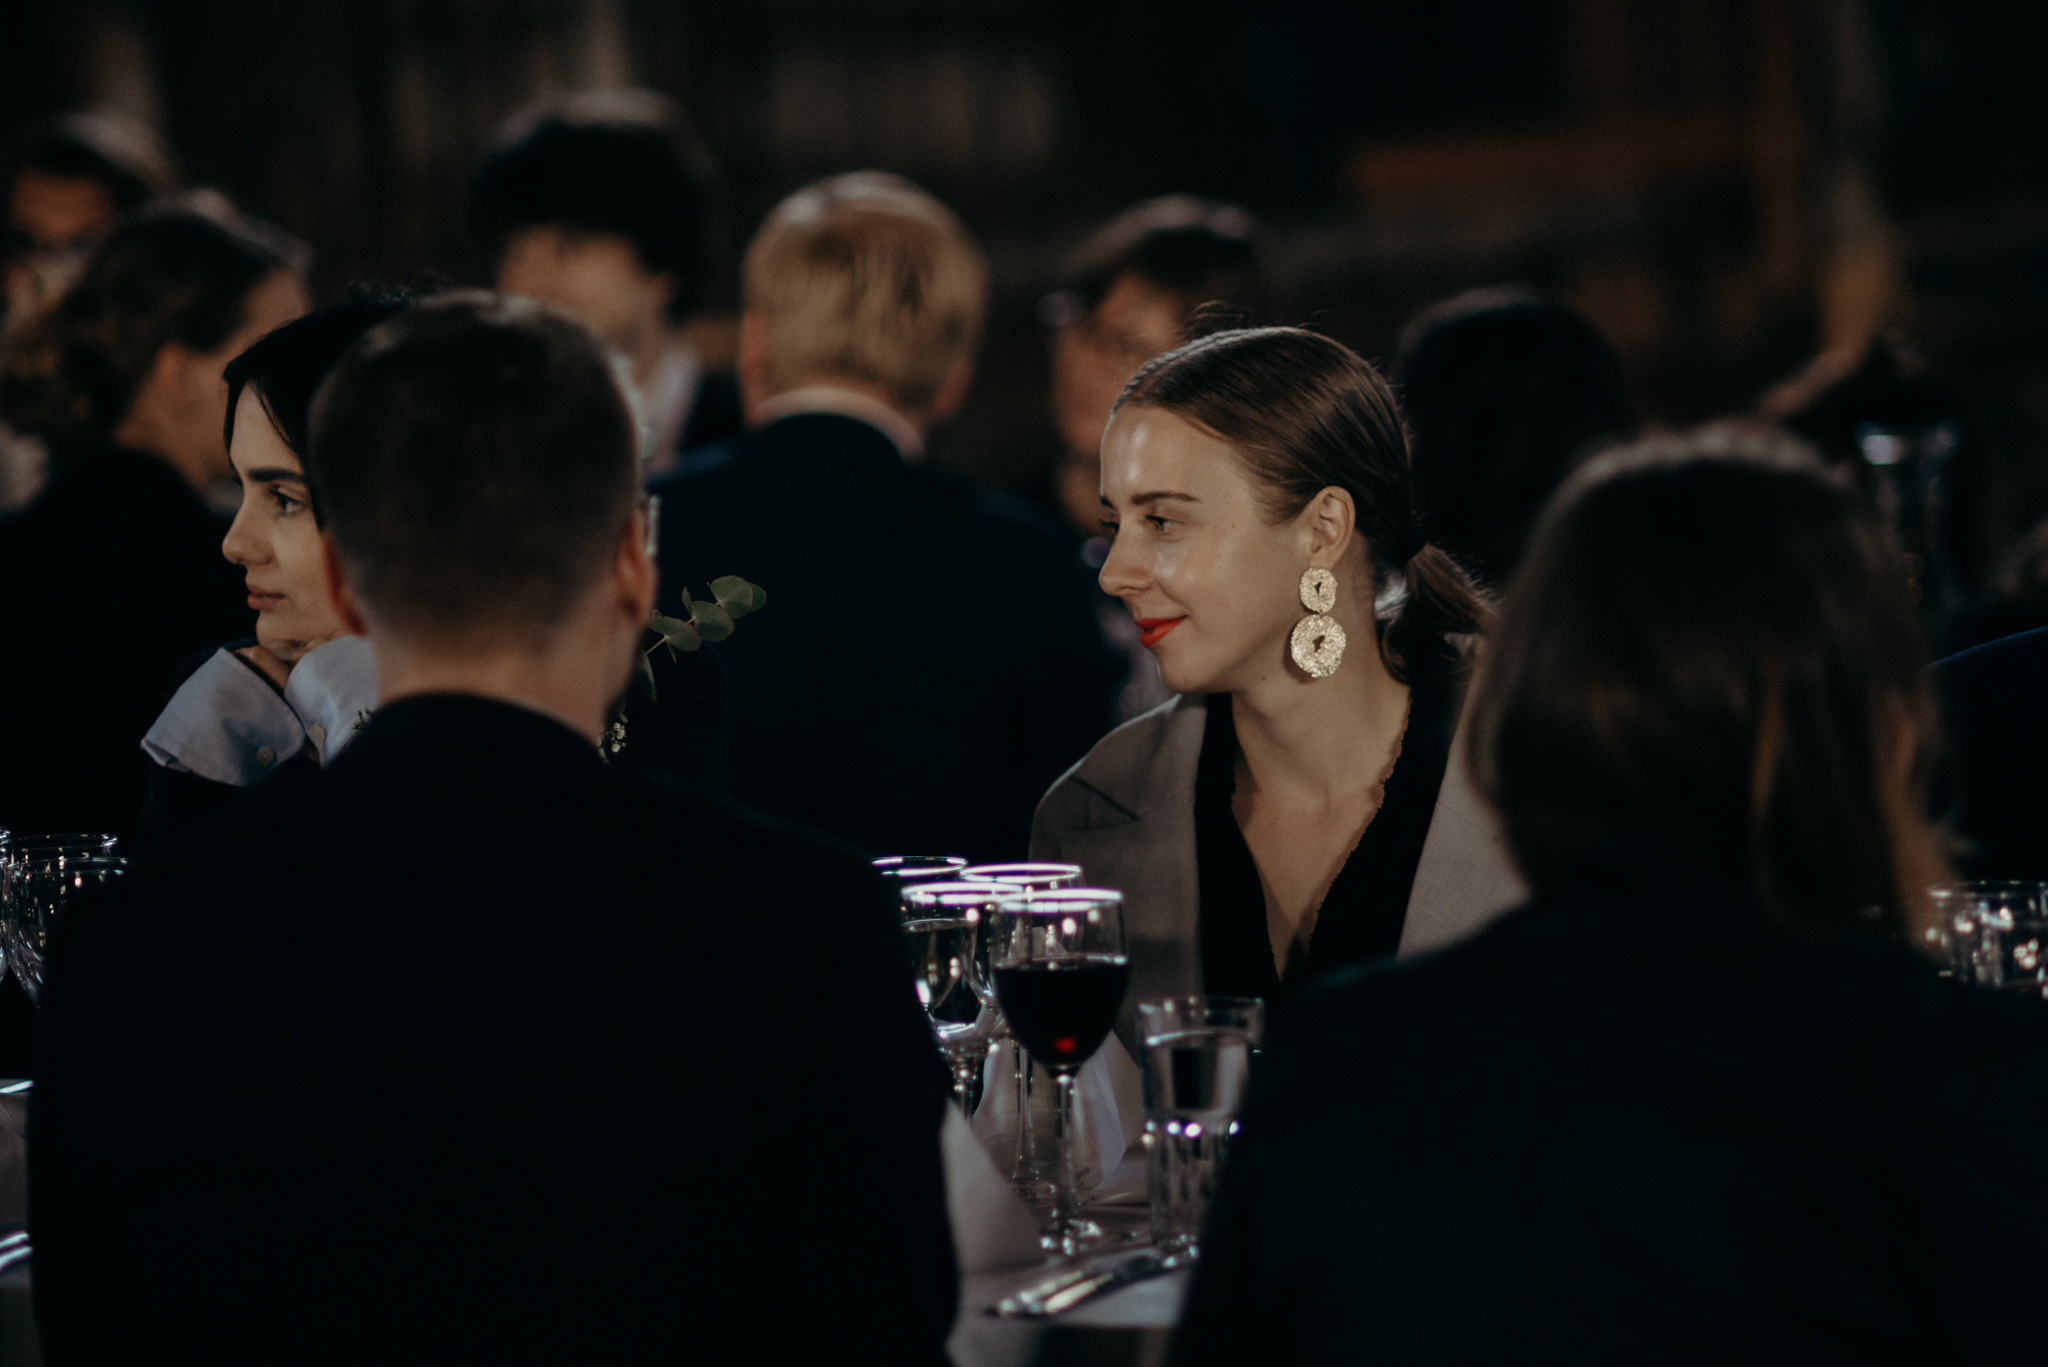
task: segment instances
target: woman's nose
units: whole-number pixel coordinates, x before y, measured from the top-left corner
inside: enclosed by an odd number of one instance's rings
[[[265,549],[258,538],[252,535],[247,524],[247,504],[238,512],[227,533],[222,544],[223,556],[232,563],[246,565],[259,562],[265,558]]]
[[[1142,592],[1150,584],[1150,575],[1141,558],[1119,531],[1112,541],[1109,553],[1099,572],[1098,581],[1103,591],[1113,596],[1128,598]]]

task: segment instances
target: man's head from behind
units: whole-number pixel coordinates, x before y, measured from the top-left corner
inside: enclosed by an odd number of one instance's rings
[[[532,302],[466,291],[433,299],[372,330],[341,361],[315,398],[306,466],[332,548],[345,615],[358,619],[372,639],[386,696],[426,687],[390,687],[385,659],[437,660],[434,686],[475,692],[447,671],[461,661],[523,658],[538,665],[577,652],[602,706],[622,687],[654,590],[638,496],[635,431],[613,372],[596,340],[566,316]]]
[[[985,261],[955,214],[901,177],[860,172],[825,180],[796,193],[775,208],[750,244],[744,263],[741,378],[749,408],[779,393],[812,384],[840,384],[866,389],[920,424],[949,415],[965,394],[985,316],[988,286]]]

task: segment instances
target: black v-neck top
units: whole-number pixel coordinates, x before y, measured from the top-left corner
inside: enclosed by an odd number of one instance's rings
[[[1425,662],[1412,682],[1408,726],[1380,806],[1326,894],[1307,947],[1295,946],[1284,981],[1273,962],[1265,899],[1258,870],[1232,809],[1238,748],[1229,694],[1210,695],[1194,797],[1199,897],[1198,928],[1205,993],[1274,999],[1334,970],[1364,960],[1391,956],[1398,947],[1419,859],[1432,820],[1456,722],[1462,663],[1455,656]]]

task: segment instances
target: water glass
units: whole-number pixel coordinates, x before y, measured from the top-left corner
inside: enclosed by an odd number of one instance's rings
[[[1186,997],[1142,1002],[1137,1009],[1145,1059],[1145,1135],[1153,1244],[1164,1253],[1191,1258],[1197,1255],[1199,1233],[1238,1124],[1244,1093],[1263,1038],[1264,1005],[1256,998]]]
[[[25,862],[80,855],[113,855],[118,845],[118,837],[108,834],[74,833],[15,835],[0,829],[0,979],[12,968],[26,989],[27,983],[21,968],[15,966],[16,956],[13,946],[16,936],[7,881],[9,867],[17,861]]]
[[[901,896],[903,928],[910,945],[916,985],[952,1074],[955,1095],[965,1113],[972,1113],[974,1092],[992,1041],[1005,1026],[987,976],[987,932],[998,900],[1008,892],[998,884],[927,880],[905,884]]]
[[[1978,985],[2048,996],[2048,884],[2017,881],[1982,881],[1939,885],[1931,890],[1937,917],[1928,932],[1930,947],[1952,975]]]
[[[10,855],[0,874],[0,894],[7,906],[7,958],[15,975],[33,1002],[39,1003],[48,938],[56,920],[82,897],[125,873],[129,861],[113,855],[61,853],[49,856],[20,848]]]

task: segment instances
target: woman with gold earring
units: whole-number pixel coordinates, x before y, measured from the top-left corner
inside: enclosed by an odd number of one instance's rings
[[[1402,420],[1390,389],[1369,364],[1335,341],[1295,328],[1216,333],[1154,360],[1125,389],[1103,439],[1102,505],[1113,548],[1100,574],[1103,589],[1124,599],[1177,698],[1108,735],[1047,794],[1034,821],[1033,856],[1080,862],[1094,881],[1124,889],[1133,972],[1131,1000],[1190,993],[1275,997],[1348,963],[1437,947],[1460,938],[1518,901],[1522,891],[1491,816],[1452,759],[1472,652],[1489,619],[1489,607],[1466,573],[1419,534]]]

